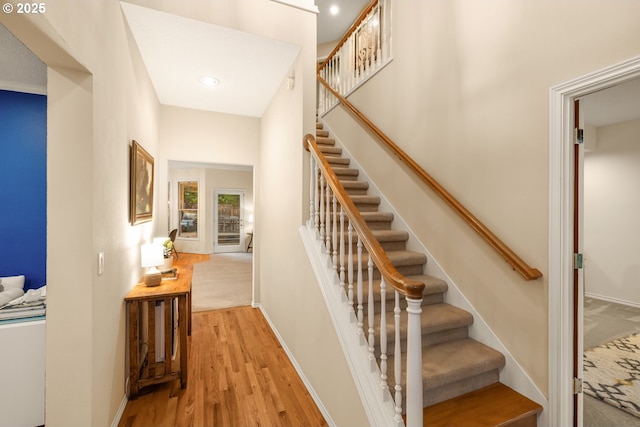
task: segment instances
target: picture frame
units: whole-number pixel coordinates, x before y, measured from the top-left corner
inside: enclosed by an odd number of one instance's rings
[[[154,169],[154,159],[137,141],[133,140],[131,145],[130,166],[130,220],[132,226],[152,220],[153,210]]]

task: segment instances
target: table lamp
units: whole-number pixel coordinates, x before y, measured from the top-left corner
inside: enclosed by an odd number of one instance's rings
[[[156,286],[160,285],[162,278],[161,272],[156,268],[164,263],[163,246],[160,244],[151,243],[142,245],[141,250],[141,266],[149,269],[145,272],[144,279],[145,286]]]

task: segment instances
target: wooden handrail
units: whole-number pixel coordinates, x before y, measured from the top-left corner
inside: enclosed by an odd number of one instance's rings
[[[542,277],[542,273],[537,269],[531,267],[516,254],[467,209],[439,183],[432,177],[385,134],[369,120],[352,104],[348,100],[335,90],[318,74],[317,79],[324,86],[357,118],[367,127],[405,164],[466,222],[526,280],[533,280]]]
[[[379,0],[372,0],[363,10],[341,39],[336,45],[332,51],[327,57],[323,63],[318,66],[318,71],[325,67],[330,60],[337,52],[340,48],[347,40],[352,33],[357,29],[360,24],[375,7],[378,3]]]
[[[409,279],[397,271],[389,259],[386,253],[371,231],[329,164],[324,155],[318,147],[313,135],[307,134],[303,139],[306,151],[312,151],[318,161],[318,165],[333,193],[351,222],[352,226],[356,231],[367,251],[386,282],[405,296],[412,299],[421,299],[424,291],[425,283]]]

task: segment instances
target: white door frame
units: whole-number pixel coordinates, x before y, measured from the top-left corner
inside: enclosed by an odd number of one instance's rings
[[[213,243],[214,253],[235,252],[244,252],[245,250],[244,213],[244,201],[245,191],[241,189],[215,188],[213,192]],[[236,194],[240,196],[239,233],[239,241],[238,245],[232,245],[218,246],[218,194]]]
[[[573,99],[640,77],[640,57],[636,57],[550,88],[549,99],[550,114],[549,123],[549,268],[548,276],[549,308],[549,375],[548,379],[549,387],[548,419],[551,426],[558,425],[569,426],[573,425],[573,376],[572,372],[573,310],[572,292],[573,280],[573,112]]]

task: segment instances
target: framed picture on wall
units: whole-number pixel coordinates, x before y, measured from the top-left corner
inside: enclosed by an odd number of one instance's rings
[[[140,144],[133,140],[131,145],[130,178],[130,220],[132,225],[135,225],[152,220],[153,202],[154,174],[154,159]]]

